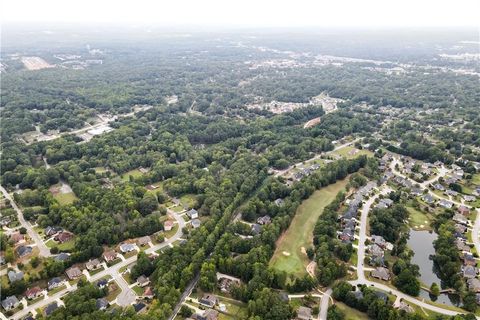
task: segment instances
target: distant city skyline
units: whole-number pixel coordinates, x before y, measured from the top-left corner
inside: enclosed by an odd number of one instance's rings
[[[248,27],[353,27],[430,27],[479,26],[480,1],[474,0],[455,1],[451,0],[428,0],[424,1],[412,0],[395,1],[369,0],[358,1],[346,0],[311,1],[307,0],[284,1],[260,0],[229,1],[213,0],[195,1],[191,0],[159,1],[148,0],[124,1],[104,0],[100,1],[88,0],[72,3],[60,0],[2,0],[1,24],[38,22],[49,23],[106,23],[170,25],[174,26],[189,25]]]

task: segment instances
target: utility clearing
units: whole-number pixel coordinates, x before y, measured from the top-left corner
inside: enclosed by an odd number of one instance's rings
[[[316,223],[324,208],[333,201],[338,192],[345,188],[346,184],[348,183],[348,179],[344,179],[326,187],[316,191],[299,206],[293,219],[289,227],[279,239],[276,246],[276,250],[270,262],[270,266],[282,271],[299,276],[306,274],[306,268],[309,263],[306,253],[306,248],[312,247],[313,239],[313,230]]]

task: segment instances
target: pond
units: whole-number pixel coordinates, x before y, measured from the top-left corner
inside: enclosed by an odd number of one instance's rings
[[[436,233],[423,230],[422,231],[418,231],[411,229],[410,232],[410,237],[408,241],[408,245],[413,251],[415,253],[412,259],[412,263],[419,265],[420,281],[429,288],[434,281],[439,285],[441,285],[441,281],[434,271],[434,263],[429,257],[435,253],[433,242],[438,238]],[[439,297],[433,297],[426,290],[421,290],[420,295],[421,298],[429,299],[438,303],[453,306],[458,306],[460,303],[458,295],[441,294]]]

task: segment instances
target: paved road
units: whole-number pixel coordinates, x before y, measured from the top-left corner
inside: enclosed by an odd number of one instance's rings
[[[22,227],[24,227],[27,231],[28,236],[33,240],[40,252],[38,253],[42,256],[47,257],[52,256],[49,249],[45,244],[38,234],[34,230],[30,223],[24,219],[23,213],[19,207],[18,207],[13,198],[7,191],[3,186],[0,186],[0,190],[6,199],[10,201],[12,207],[17,213],[18,220]]]
[[[324,292],[324,294],[321,299],[320,306],[320,308],[318,316],[318,320],[327,320],[328,304],[330,299],[331,299],[332,290],[333,289],[329,288]]]
[[[135,255],[118,263],[113,266],[102,271],[90,277],[89,281],[94,282],[106,276],[110,276],[115,279],[121,288],[123,289],[124,285],[122,282],[121,276],[119,271],[120,269],[133,263],[137,260],[137,256]],[[74,285],[69,288],[63,290],[36,303],[26,307],[13,315],[11,319],[15,320],[20,319],[36,309],[44,307],[59,298],[70,292],[76,290],[76,285]],[[179,228],[173,236],[166,241],[151,247],[145,251],[146,255],[152,253],[168,246],[182,237],[182,230],[185,226],[185,222],[182,216],[176,213],[172,210],[168,210],[168,214],[172,216],[177,221]],[[119,303],[126,303],[131,300],[129,287],[127,291],[120,294],[124,299]]]
[[[199,272],[189,284],[182,294],[172,313],[169,317],[168,320],[173,320],[177,315],[180,310],[181,306],[182,306],[186,299],[191,293],[194,287],[195,287],[199,280],[200,276]]]
[[[462,313],[462,312],[453,311],[432,305],[416,298],[403,293],[386,285],[371,281],[365,278],[363,262],[365,255],[365,248],[364,243],[366,236],[366,226],[368,214],[373,201],[378,195],[376,195],[368,200],[362,209],[362,213],[360,225],[360,239],[357,253],[358,257],[357,266],[357,280],[351,281],[348,282],[353,285],[364,285],[371,286],[392,294],[399,298],[417,305],[425,309],[446,315],[456,315]],[[328,308],[328,300],[325,306],[322,303],[321,313],[326,312],[325,308]],[[381,192],[386,192],[388,188],[384,188]],[[480,317],[476,318],[480,320]],[[320,319],[326,319],[326,315],[325,318]]]
[[[354,140],[338,146],[333,149],[333,150],[323,153],[317,155],[312,158],[305,161],[302,161],[298,163],[294,164],[283,170],[276,171],[274,175],[276,177],[280,176],[284,176],[289,173],[290,170],[294,169],[294,168],[304,164],[304,162],[310,162],[319,159],[323,156],[327,154],[331,153],[348,146],[353,144],[358,141],[359,141],[359,138],[358,138]]]
[[[480,242],[479,238],[480,226],[480,208],[478,208],[477,210],[476,208],[477,214],[476,219],[473,226],[472,231],[472,240],[476,249],[477,253],[480,253]]]

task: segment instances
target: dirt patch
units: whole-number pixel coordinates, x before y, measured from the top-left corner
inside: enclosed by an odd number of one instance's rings
[[[306,122],[303,127],[304,129],[312,127],[320,123],[321,122],[321,118],[319,117],[312,119]]]
[[[301,248],[301,252],[306,255],[307,255],[307,253],[306,248],[302,246]]]
[[[51,68],[55,66],[51,65],[43,59],[39,57],[23,57],[21,60],[27,70],[39,70],[47,68]]]
[[[285,256],[289,256],[292,254],[288,253],[290,252],[284,251],[281,253]]]

